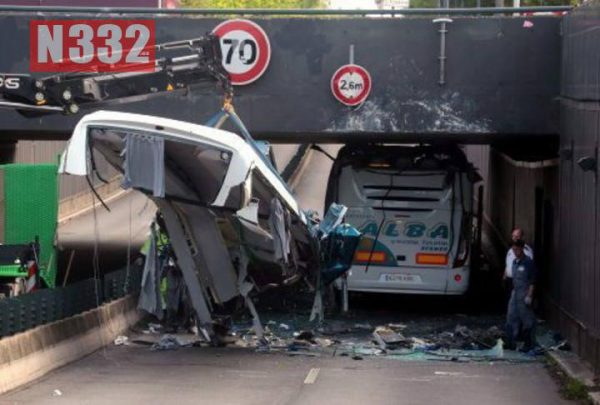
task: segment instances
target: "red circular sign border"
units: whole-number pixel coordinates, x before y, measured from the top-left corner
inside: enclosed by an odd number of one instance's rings
[[[335,98],[342,103],[352,107],[362,104],[367,98],[371,91],[372,81],[370,74],[364,67],[354,64],[346,64],[337,69],[333,75],[330,84],[331,90]],[[335,84],[343,74],[347,73],[349,71],[352,73],[356,73],[362,76],[365,83],[365,90],[357,97],[353,99],[345,97],[339,90]]]
[[[257,24],[249,20],[241,19],[234,19],[225,21],[216,26],[212,32],[219,37],[233,30],[240,30],[248,32],[257,41],[257,45],[261,51],[257,62],[253,68],[246,72],[241,74],[237,74],[229,73],[233,85],[246,85],[255,81],[263,75],[269,65],[271,54],[271,49],[268,37],[263,29]],[[261,52],[264,48],[267,52]]]

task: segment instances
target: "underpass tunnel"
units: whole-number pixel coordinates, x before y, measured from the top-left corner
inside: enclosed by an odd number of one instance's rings
[[[450,331],[459,325],[475,328],[501,327],[506,309],[499,282],[507,241],[514,226],[524,228],[528,243],[532,244],[537,252],[544,252],[553,247],[558,235],[554,234],[557,197],[557,144],[548,141],[544,143],[524,141],[498,144],[459,144],[470,162],[476,167],[483,178],[484,196],[484,237],[487,266],[485,277],[479,277],[481,269],[472,269],[472,286],[483,291],[478,297],[384,293],[367,293],[354,290],[350,296],[351,316],[383,323],[387,319],[401,319],[425,331],[442,329]],[[58,232],[59,260],[58,284],[72,283],[121,268],[136,257],[148,233],[148,227],[157,208],[141,193],[119,191],[120,180],[98,159],[101,174],[114,180],[114,190],[107,190],[105,201],[112,211],[106,211],[100,203],[94,207],[72,212],[71,218],[61,222]],[[334,160],[345,145],[337,143],[318,143],[316,148],[307,149],[308,155],[292,187],[292,191],[302,209],[315,209],[323,216],[329,177]],[[48,157],[53,159],[65,145],[27,141],[22,143],[16,154],[22,161],[26,158],[40,162]],[[272,144],[277,167],[281,171],[294,156],[300,145],[294,144]],[[556,252],[552,251],[550,255],[538,254],[537,259],[544,268],[553,263]],[[260,299],[257,308],[268,315],[269,300],[267,296]],[[71,176],[61,176],[61,191],[70,187]],[[543,273],[543,283],[550,283],[553,269]],[[105,185],[96,179],[93,185],[99,189]],[[75,199],[65,193],[62,199],[67,202]],[[89,193],[89,186],[85,183],[81,188]],[[539,308],[537,314],[545,314],[545,308]]]
[[[549,137],[542,141],[525,137],[521,140],[488,144],[468,143],[460,145],[470,163],[474,165],[483,179],[475,188],[483,187],[482,239],[483,261],[473,261],[474,271],[473,287],[477,299],[483,299],[488,308],[498,312],[505,311],[501,280],[504,269],[504,264],[512,230],[517,227],[523,229],[525,241],[535,249],[537,266],[541,269],[540,284],[544,290],[551,290],[555,283],[558,235],[556,231],[558,218],[558,168],[559,158],[557,137]],[[311,153],[309,163],[294,191],[301,205],[308,208],[324,207],[327,179],[333,163],[330,156],[335,157],[343,145],[339,144],[319,144],[325,153],[316,150]],[[478,207],[478,193],[474,192],[473,206]]]
[[[554,222],[556,211],[557,188],[556,167],[557,149],[553,143],[518,142],[498,145],[462,145],[463,149],[471,163],[475,165],[483,179],[484,192],[484,242],[486,253],[495,272],[499,272],[511,230],[517,226],[523,228],[528,242],[538,251],[552,251]],[[132,261],[139,253],[139,248],[147,236],[149,224],[154,216],[155,208],[152,202],[140,193],[130,192],[113,200],[110,193],[106,194],[111,212],[107,212],[96,200],[96,207],[90,210],[89,187],[86,182],[72,176],[60,176],[60,195],[63,205],[72,205],[71,212],[66,212],[67,219],[60,224],[57,241],[59,249],[59,267],[58,282],[64,281],[66,269],[70,267],[68,283],[93,275],[94,246],[98,244],[99,260],[103,269],[113,270],[125,264],[128,257]],[[323,215],[329,173],[335,157],[343,144],[318,144],[327,154],[314,150],[310,151],[300,175],[294,184],[293,191],[302,209],[312,209]],[[7,149],[18,161],[31,163],[54,160],[64,146],[64,141],[22,141]],[[282,169],[298,148],[298,144],[274,144],[276,165]],[[121,193],[117,174],[111,171],[107,164],[98,158],[99,171],[114,182],[112,195]],[[538,256],[541,267],[545,268],[554,262],[551,254]],[[88,200],[74,202],[82,193],[88,195]],[[102,187],[103,183],[95,179],[95,187]]]
[[[486,237],[491,244],[500,246],[503,251],[510,238],[511,231],[516,227],[521,227],[527,236],[527,241],[540,251],[551,250],[551,239],[548,235],[552,225],[548,222],[556,209],[558,189],[557,167],[558,163],[558,145],[555,140],[485,144],[460,144],[468,159],[477,169],[483,180],[478,185],[484,186],[484,216]],[[333,163],[330,157],[319,151],[313,151],[310,156],[310,162],[295,190],[298,199],[302,207],[323,210],[327,177]],[[327,153],[334,157],[343,145],[339,144],[319,144]],[[478,194],[474,193],[475,206]],[[551,260],[543,255],[544,260]]]
[[[558,188],[557,167],[558,148],[556,140],[550,137],[543,141],[536,141],[534,137],[524,137],[523,141],[506,141],[501,143],[461,145],[470,162],[474,164],[483,178],[484,196],[483,206],[484,246],[488,261],[498,276],[511,230],[518,226],[525,231],[527,241],[539,252],[548,252],[537,257],[538,265],[547,271],[543,272],[544,283],[551,283],[552,267],[557,261],[553,247],[557,242],[556,228]],[[92,183],[104,198],[110,198],[108,205],[116,207],[113,213],[106,212],[96,199],[96,208],[89,209],[93,202],[87,182],[74,176],[61,176],[59,194],[61,201],[59,217],[67,219],[60,223],[57,240],[59,249],[59,266],[58,283],[64,282],[68,268],[69,272],[66,282],[70,283],[91,276],[94,271],[94,250],[98,246],[100,267],[109,271],[120,267],[137,256],[155,211],[153,204],[144,195],[134,192],[112,201],[113,196],[120,193],[120,176],[101,157],[96,156],[97,171],[110,182],[106,185],[95,176]],[[336,143],[320,143],[322,151],[310,150],[302,171],[292,188],[301,208],[316,210],[322,217],[325,207],[325,197],[329,175],[333,161],[344,144]],[[56,162],[67,142],[57,140],[23,140],[16,142],[4,142],[2,152],[7,162],[37,163]],[[281,171],[298,150],[299,144],[273,143],[276,166]],[[388,141],[394,135],[388,134],[383,136]],[[458,138],[469,139],[467,133]]]
[[[487,262],[499,285],[504,270],[506,253],[509,247],[511,232],[516,228],[523,230],[525,242],[532,247],[535,253],[535,262],[539,270],[540,304],[540,314],[547,314],[545,306],[556,279],[558,268],[557,263],[560,254],[557,229],[559,217],[559,156],[557,139],[550,138],[547,142],[518,142],[490,145],[466,145],[464,149],[469,159],[478,169],[483,179],[482,184],[484,191],[482,204],[483,208],[483,234],[482,247]]]

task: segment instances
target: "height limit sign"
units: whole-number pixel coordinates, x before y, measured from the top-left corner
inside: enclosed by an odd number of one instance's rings
[[[361,66],[351,63],[341,67],[333,74],[331,81],[331,90],[336,99],[347,106],[357,106],[364,102],[367,98],[371,90],[372,83],[370,75],[366,69]]]

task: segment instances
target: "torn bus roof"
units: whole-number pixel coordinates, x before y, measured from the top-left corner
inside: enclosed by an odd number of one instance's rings
[[[77,125],[62,157],[59,172],[65,174],[91,176],[95,170],[94,151],[103,155],[107,161],[124,175],[123,187],[136,189],[145,193],[155,202],[163,218],[171,244],[201,326],[208,336],[212,336],[212,311],[214,305],[220,305],[238,296],[243,297],[255,320],[257,332],[262,328],[248,294],[253,290],[257,292],[275,285],[288,285],[303,278],[319,285],[321,264],[325,262],[320,252],[324,231],[315,234],[315,224],[307,219],[284,182],[265,159],[248,134],[245,140],[233,133],[205,126],[152,116],[108,111],[100,111],[83,117]],[[350,242],[343,243],[341,239],[333,245],[343,247],[348,267],[355,249]],[[340,223],[345,209],[336,208],[336,223]],[[328,246],[329,254],[334,251]]]
[[[296,201],[287,187],[270,169],[249,145],[237,135],[233,133],[210,127],[155,116],[109,111],[99,111],[84,116],[75,127],[70,141],[62,157],[59,172],[65,174],[69,174],[82,176],[90,174],[90,148],[88,133],[92,130],[132,131],[163,139],[168,142],[202,146],[209,148],[221,150],[232,155],[230,167],[219,191],[209,205],[218,206],[224,206],[231,189],[244,182],[250,169],[256,169],[259,174],[265,178],[288,207],[306,224],[306,220]],[[124,170],[121,164],[116,164],[117,168]],[[118,162],[110,162],[114,165]]]

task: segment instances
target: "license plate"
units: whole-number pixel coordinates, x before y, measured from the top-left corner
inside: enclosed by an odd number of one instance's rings
[[[417,275],[403,274],[382,274],[380,277],[380,281],[387,282],[396,282],[408,284],[421,284],[421,277]]]

